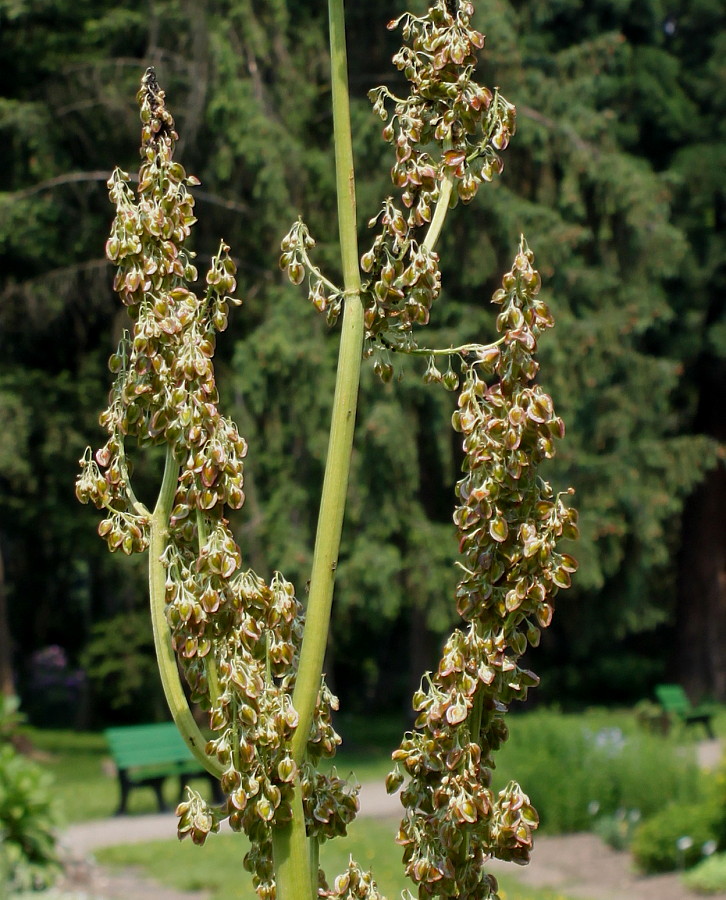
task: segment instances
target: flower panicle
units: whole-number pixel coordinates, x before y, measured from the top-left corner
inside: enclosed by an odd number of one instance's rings
[[[300,777],[305,794],[310,827],[330,836],[343,831],[357,810],[356,790],[341,779],[299,771],[288,750],[299,719],[291,703],[305,619],[293,585],[277,572],[268,583],[246,567],[225,513],[244,504],[244,464],[248,446],[234,422],[221,413],[213,361],[217,334],[226,329],[231,305],[236,304],[236,266],[227,244],[222,241],[201,284],[192,252],[185,247],[195,221],[191,188],[200,182],[173,159],[178,133],[153,69],[148,69],[138,92],[142,130],[138,187],[134,193],[130,176],[117,168],[108,181],[109,195],[116,210],[105,252],[116,268],[114,286],[133,323],[108,362],[114,378],[107,407],[99,418],[108,439],[98,451],[85,451],[76,487],[78,498],[106,511],[98,530],[112,549],[138,553],[148,548],[153,516],[134,496],[126,443],[170,447],[179,471],[162,554],[165,611],[172,645],[196,703],[208,712],[212,736],[205,750],[222,767],[223,806],[213,808],[192,791],[178,807],[179,835],[201,845],[226,817],[234,830],[244,830],[254,845],[248,857],[261,892],[269,885],[271,828],[291,816],[292,783]],[[330,716],[338,701],[323,683],[319,694],[308,750],[308,758],[333,757],[340,741]]]
[[[369,226],[378,230],[371,247],[361,257],[365,311],[366,356],[375,356],[375,370],[385,382],[392,376],[392,366],[378,359],[392,343],[412,349],[416,344],[408,339],[416,327],[428,324],[432,307],[442,291],[439,257],[434,248],[446,209],[458,200],[468,204],[483,183],[490,181],[504,169],[501,157],[515,131],[516,108],[497,91],[480,85],[475,80],[477,55],[484,45],[484,36],[472,26],[473,4],[467,0],[437,0],[422,17],[406,13],[389,24],[389,28],[400,28],[405,42],[393,58],[394,65],[404,74],[410,88],[405,98],[396,97],[384,86],[368,92],[375,113],[384,121],[383,138],[396,149],[391,178],[401,198],[386,197],[378,214],[371,218]],[[294,285],[307,281],[309,299],[333,326],[340,314],[345,293],[324,276],[308,256],[314,244],[304,223],[298,221],[282,241],[280,265]]]
[[[460,896],[497,897],[496,880],[482,868],[490,856],[521,863],[528,861],[539,817],[519,785],[513,782],[495,796],[490,785],[495,752],[509,736],[503,716],[512,700],[523,700],[539,678],[518,662],[529,645],[536,646],[542,629],[550,624],[557,592],[570,586],[575,560],[559,548],[560,541],[577,537],[577,512],[539,475],[539,465],[555,454],[555,443],[565,432],[549,395],[534,381],[539,369],[535,357],[538,336],[553,324],[551,313],[539,295],[541,283],[532,252],[522,238],[513,264],[492,299],[500,309],[497,320],[500,341],[486,347],[469,344],[462,355],[458,407],[453,416],[453,428],[463,436],[463,475],[456,487],[458,503],[453,516],[459,539],[462,575],[456,590],[457,609],[465,624],[450,635],[437,670],[425,677],[413,700],[416,722],[393,755],[395,766],[386,783],[389,793],[400,789],[406,813],[399,836],[407,872],[425,896],[446,898]]]
[[[470,202],[482,184],[490,181],[503,170],[501,155],[515,132],[516,108],[499,93],[475,82],[477,56],[486,38],[472,26],[473,3],[437,0],[422,17],[406,13],[389,24],[389,28],[401,28],[404,44],[393,58],[394,65],[403,73],[410,87],[406,97],[396,97],[384,86],[368,92],[374,111],[384,121],[383,139],[394,146],[395,160],[390,176],[400,195],[400,206],[389,197],[370,225],[379,229],[372,246],[362,257],[361,266],[368,277],[364,284],[367,334],[370,342],[410,333],[415,326],[428,324],[431,309],[442,289],[437,256],[433,247],[439,234],[437,221],[455,201]]]

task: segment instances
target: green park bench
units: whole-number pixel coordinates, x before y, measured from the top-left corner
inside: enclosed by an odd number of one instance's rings
[[[165,809],[162,788],[166,777],[178,777],[180,781],[180,799],[188,781],[193,777],[206,776],[211,780],[215,798],[219,790],[218,781],[208,774],[192,754],[173,722],[108,728],[103,732],[118,773],[120,789],[120,803],[115,815],[126,814],[129,793],[134,787],[149,786],[154,790],[160,812]]]
[[[685,725],[702,724],[710,738],[714,740],[715,736],[711,723],[712,712],[705,708],[692,706],[684,690],[680,685],[670,684],[656,685],[655,692],[658,701],[665,712],[678,718]]]

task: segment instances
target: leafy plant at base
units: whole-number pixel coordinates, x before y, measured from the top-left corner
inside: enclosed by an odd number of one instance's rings
[[[717,853],[704,859],[692,868],[683,878],[685,885],[691,890],[706,894],[713,893],[723,893],[726,889],[726,853]]]
[[[52,805],[51,779],[35,764],[18,753],[6,739],[17,720],[17,705],[12,698],[0,699],[0,789],[0,886],[10,895],[27,890],[39,890],[53,884],[60,873],[53,828],[55,821]]]
[[[343,286],[330,281],[310,259],[314,241],[300,219],[282,241],[281,265],[295,285],[307,279],[310,298],[332,326],[342,313],[342,333],[331,432],[306,612],[281,572],[267,583],[244,565],[224,512],[243,504],[243,462],[248,447],[234,424],[220,413],[212,359],[217,333],[225,329],[235,284],[235,266],[224,243],[210,265],[202,297],[187,287],[199,277],[185,243],[195,219],[189,186],[198,183],[172,158],[177,135],[153,70],[146,71],[138,97],[143,125],[138,197],[134,198],[128,175],[116,169],[108,184],[117,212],[106,250],[118,269],[114,284],[134,323],[109,363],[117,377],[101,420],[109,439],[99,451],[84,454],[77,496],[107,511],[98,531],[112,550],[148,551],[152,621],[164,688],[175,721],[193,752],[219,779],[227,799],[223,809],[212,808],[193,790],[179,807],[179,835],[202,845],[224,817],[252,841],[245,861],[261,898],[379,898],[376,883],[353,862],[330,886],[318,866],[318,843],[344,833],[358,806],[355,786],[315,766],[341,743],[330,718],[337,705],[322,675],[347,486],[362,355],[370,359],[384,382],[393,376],[392,352],[427,359],[426,380],[460,393],[452,424],[463,436],[464,474],[457,486],[456,522],[462,559],[456,606],[466,624],[447,641],[442,661],[413,699],[419,718],[395,754],[388,790],[400,788],[406,812],[399,835],[407,871],[422,897],[497,897],[497,881],[482,868],[489,856],[527,862],[538,817],[519,785],[511,783],[495,797],[489,786],[492,755],[508,735],[502,717],[510,701],[523,698],[538,679],[517,661],[550,622],[557,591],[568,586],[576,562],[556,549],[559,539],[576,537],[576,515],[539,475],[538,465],[552,456],[565,428],[537,379],[537,336],[552,324],[551,312],[538,296],[541,282],[525,239],[494,298],[499,340],[438,350],[419,346],[413,328],[427,323],[442,286],[435,247],[449,207],[472,198],[480,185],[502,170],[500,155],[514,131],[515,107],[472,79],[484,37],[470,25],[474,6],[466,0],[437,0],[421,18],[406,13],[399,20],[405,44],[393,59],[411,86],[406,99],[381,88],[371,93],[375,109],[386,122],[383,137],[397,147],[392,173],[404,210],[389,197],[371,223],[379,231],[359,266],[342,2],[330,0],[333,101]],[[133,493],[126,440],[167,447],[160,496],[152,512]],[[191,699],[208,711],[213,739],[205,742],[187,704],[177,673],[177,658],[191,689]],[[449,362],[443,375],[436,366],[442,357]]]
[[[636,832],[631,847],[636,864],[645,873],[667,872],[692,867],[703,858],[703,847],[714,841],[718,844],[718,825],[719,811],[711,802],[697,804],[671,804],[642,824]]]

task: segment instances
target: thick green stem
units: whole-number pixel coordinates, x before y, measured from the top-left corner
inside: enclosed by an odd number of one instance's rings
[[[357,404],[364,332],[356,224],[355,187],[349,105],[343,0],[329,0],[332,83],[339,227],[345,298],[336,385],[333,403],[332,420],[311,575],[305,630],[293,701],[299,716],[299,724],[292,742],[292,755],[298,765],[302,763],[321,682],[322,670],[327,641],[334,584],[348,483]]]
[[[313,888],[308,844],[307,840],[300,782],[298,777],[295,784],[292,805],[292,819],[286,826],[272,828],[273,857],[275,869],[276,893],[278,900],[311,900],[317,895],[317,890]],[[317,886],[317,869],[315,883]]]
[[[224,772],[221,765],[205,753],[206,741],[195,721],[186,699],[179,675],[165,614],[165,569],[161,559],[166,546],[169,520],[176,490],[179,469],[170,447],[167,451],[163,480],[156,506],[150,520],[149,573],[149,582],[152,624],[155,647],[164,693],[173,718],[183,738],[196,758],[209,772],[218,777]]]
[[[357,405],[364,332],[357,244],[355,186],[349,107],[344,7],[343,0],[329,0],[332,91],[339,226],[345,300],[331,427],[311,575],[304,636],[293,698],[299,721],[290,750],[299,767],[303,761],[314,712],[320,689],[348,483]],[[302,801],[293,808],[293,819],[288,825],[273,829],[273,850],[278,900],[308,900],[316,895],[316,875],[312,872],[311,853],[306,841]]]
[[[320,845],[317,837],[311,837],[308,841],[309,856],[310,862],[311,886],[313,897],[317,897],[318,883],[318,875],[320,864],[319,855],[320,857]]]

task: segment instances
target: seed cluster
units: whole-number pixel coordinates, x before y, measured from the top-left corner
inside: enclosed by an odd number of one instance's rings
[[[389,28],[402,27],[404,42],[393,61],[409,82],[409,95],[401,99],[382,86],[368,93],[375,111],[385,123],[383,138],[395,147],[395,161],[391,174],[394,185],[401,191],[401,207],[388,197],[377,215],[370,219],[369,226],[378,230],[371,247],[361,258],[361,267],[366,276],[363,284],[367,353],[374,356],[374,368],[385,382],[393,373],[385,348],[404,349],[411,346],[410,337],[413,326],[428,324],[432,305],[442,291],[438,255],[428,243],[422,229],[431,225],[439,203],[470,202],[481,184],[503,171],[499,153],[506,148],[515,130],[515,108],[498,93],[475,82],[476,54],[484,47],[484,36],[472,27],[473,5],[469,0],[437,0],[421,18],[407,13],[389,24]],[[298,221],[282,241],[280,265],[294,284],[303,283],[307,273],[309,298],[332,324],[338,320],[344,293],[324,277],[307,256],[314,243],[303,223]],[[441,196],[444,181],[454,185],[453,197]]]
[[[193,199],[186,187],[199,183],[172,159],[177,133],[152,69],[146,71],[138,97],[142,124],[141,164],[137,197],[129,186],[129,176],[117,169],[109,181],[110,196],[117,208],[106,253],[118,268],[114,284],[133,321],[133,333],[125,336],[109,364],[116,377],[101,421],[109,440],[95,453],[85,451],[76,488],[79,499],[108,511],[98,530],[111,547],[131,554],[148,548],[153,517],[133,493],[124,440],[171,447],[179,472],[163,553],[166,613],[172,643],[196,703],[208,712],[213,735],[205,750],[221,764],[225,806],[216,810],[191,789],[178,808],[179,834],[201,845],[226,817],[234,830],[244,830],[252,842],[246,861],[261,897],[274,898],[270,829],[290,819],[293,782],[300,781],[309,834],[324,838],[343,834],[358,809],[357,789],[334,774],[316,775],[313,765],[323,756],[332,758],[340,741],[330,719],[338,701],[322,683],[307,747],[307,764],[299,772],[288,750],[299,719],[291,703],[304,625],[303,612],[292,585],[278,572],[269,584],[245,566],[225,515],[225,507],[238,508],[244,503],[243,462],[248,449],[235,424],[220,413],[213,363],[216,333],[225,329],[235,284],[235,266],[224,243],[212,261],[202,298],[187,286],[198,279],[192,253],[183,246],[193,224]]]
[[[396,158],[391,173],[393,184],[400,189],[403,211],[387,200],[383,212],[370,223],[380,229],[371,249],[362,257],[362,268],[368,273],[366,323],[369,337],[410,332],[413,325],[427,323],[431,306],[441,292],[437,253],[427,252],[422,259],[420,238],[416,231],[431,223],[445,178],[454,183],[456,197],[467,203],[474,197],[480,185],[502,171],[503,165],[498,152],[505,149],[515,129],[515,108],[498,93],[478,84],[474,79],[477,53],[484,47],[484,36],[472,27],[473,4],[467,0],[437,0],[421,18],[407,13],[389,24],[389,28],[402,28],[404,44],[394,57],[394,63],[410,84],[408,96],[401,99],[382,86],[369,93],[375,111],[386,123],[382,136],[395,147]]]
[[[128,175],[117,168],[107,183],[116,214],[106,246],[107,257],[118,266],[114,284],[134,323],[132,336],[125,335],[108,364],[116,379],[110,393],[109,405],[99,419],[109,438],[93,457],[85,455],[77,485],[78,498],[110,512],[98,529],[113,551],[119,548],[128,553],[145,549],[148,543],[148,522],[131,491],[123,440],[130,435],[140,443],[170,445],[184,468],[181,490],[192,508],[207,510],[226,504],[237,509],[244,501],[242,461],[247,449],[235,426],[220,414],[212,361],[217,333],[226,328],[230,303],[240,303],[229,295],[235,290],[235,265],[224,242],[211,262],[205,295],[199,299],[186,285],[198,279],[192,253],[182,246],[194,222],[192,197],[186,186],[200,183],[172,159],[177,133],[152,69],[145,73],[138,97],[143,125],[138,197],[131,191]]]
[[[455,630],[447,642],[436,673],[427,677],[412,701],[418,718],[393,755],[396,765],[386,784],[391,793],[405,784],[400,797],[407,811],[397,839],[403,845],[407,874],[419,885],[419,897],[497,898],[497,881],[482,868],[491,856],[524,864],[528,860],[538,816],[518,784],[511,783],[495,797],[490,787],[491,757],[508,735],[502,716],[512,700],[523,699],[539,679],[517,662],[528,646],[538,644],[541,629],[550,623],[555,595],[569,584],[576,561],[556,549],[559,539],[577,537],[576,515],[538,474],[538,465],[555,454],[555,440],[564,434],[563,422],[555,413],[551,398],[533,381],[539,367],[534,356],[539,332],[553,324],[547,305],[539,298],[540,278],[533,266],[533,255],[523,240],[513,266],[492,301],[502,308],[496,322],[502,337],[492,346],[468,349],[463,362],[462,387],[452,426],[463,435],[464,473],[455,490],[460,501],[453,517],[458,531],[463,575],[456,590],[457,608],[468,627]]]
[[[340,315],[344,293],[324,276],[312,262],[307,252],[315,246],[315,242],[304,222],[299,219],[281,241],[281,254],[279,262],[281,269],[287,273],[288,277],[293,284],[298,285],[304,281],[307,273],[309,299],[318,311],[325,314],[329,326],[334,325]]]
[[[375,881],[369,872],[363,872],[359,865],[351,859],[346,871],[336,877],[332,890],[323,889],[318,892],[318,897],[329,898],[334,898],[334,900],[386,900],[379,891]]]
[[[416,241],[410,223],[390,198],[385,201],[379,214],[370,220],[369,227],[380,227],[380,233],[376,236],[372,248],[361,258],[361,268],[372,277],[364,284],[366,303],[364,319],[368,337],[372,339],[390,332],[409,332],[414,324],[424,325],[428,323],[431,306],[440,293],[441,283],[438,254]]]

